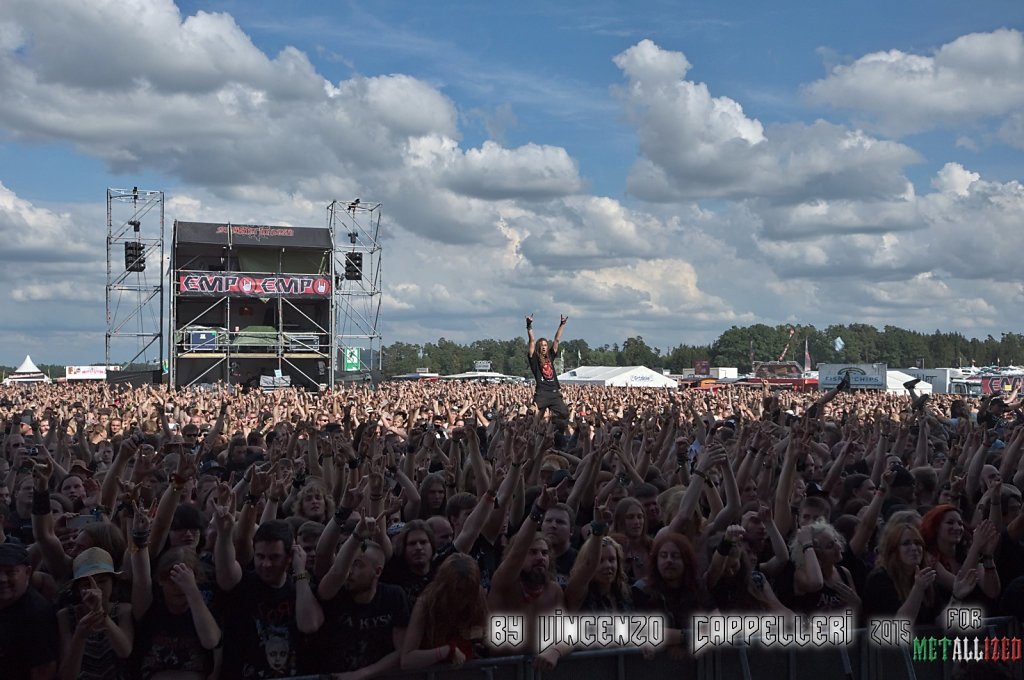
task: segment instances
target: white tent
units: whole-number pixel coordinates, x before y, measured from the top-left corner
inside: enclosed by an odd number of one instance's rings
[[[597,385],[621,387],[650,387],[675,389],[679,386],[676,380],[643,366],[614,367],[602,366],[582,366],[557,376],[560,383],[570,385]]]
[[[886,375],[887,379],[887,392],[905,395],[909,394],[908,390],[904,387],[904,383],[914,379],[914,376],[908,374],[897,370],[888,370]],[[918,395],[926,393],[930,395],[933,391],[933,386],[926,381],[921,380],[915,387],[915,391]]]
[[[2,381],[4,385],[31,383],[52,383],[51,379],[40,371],[36,366],[28,354],[25,359],[15,372]]]
[[[497,383],[506,382],[525,382],[524,378],[516,376],[511,376],[496,372],[488,371],[470,371],[462,373],[442,376],[443,380],[453,380],[476,381]]]

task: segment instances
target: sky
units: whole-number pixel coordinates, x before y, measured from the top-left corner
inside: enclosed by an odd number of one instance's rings
[[[0,289],[0,364],[17,365],[28,352],[37,363],[91,363],[104,361],[107,187],[164,191],[167,230],[175,220],[323,227],[331,200],[381,204],[383,343],[455,341],[523,336],[523,315],[534,313],[539,333],[554,333],[560,313],[570,317],[564,336],[600,345],[639,335],[654,348],[710,342],[733,324],[861,324],[962,332],[972,338],[1022,330],[1024,287],[1017,272],[1024,245],[1024,3],[1014,0],[968,3],[926,0],[843,3],[772,2],[432,2],[81,0],[5,0],[0,3]]]

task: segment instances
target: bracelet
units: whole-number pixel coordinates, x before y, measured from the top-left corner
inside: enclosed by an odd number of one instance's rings
[[[254,506],[258,504],[260,497],[254,494],[249,493],[244,497],[243,504],[248,505]]]
[[[703,471],[699,469],[693,469],[692,474],[700,477],[707,481],[708,478],[706,473]]]
[[[143,550],[148,549],[149,544],[148,542],[140,545],[133,543],[129,546],[132,553],[137,553]]]
[[[535,506],[530,515],[530,519],[536,523],[539,526],[543,524],[545,512],[539,508]]]
[[[134,545],[138,547],[144,547],[148,545],[151,532],[148,530],[144,531],[133,531],[131,539]]]
[[[362,459],[360,458],[354,458],[348,462],[348,468],[352,470],[356,469],[360,466]]]
[[[608,531],[609,527],[608,522],[600,522],[595,520],[590,523],[592,534],[593,536],[602,537],[606,535]]]
[[[813,543],[807,543],[802,546],[802,551],[806,551],[809,549],[814,549],[815,547]]]
[[[268,499],[269,502],[274,503],[280,504],[284,499],[280,497],[274,496],[269,496]]]
[[[294,581],[297,582],[305,580],[309,580],[310,577],[307,571],[303,573],[294,575]]]
[[[723,557],[727,557],[730,555],[733,545],[731,541],[725,540],[723,539],[719,544],[717,548],[717,553]]]

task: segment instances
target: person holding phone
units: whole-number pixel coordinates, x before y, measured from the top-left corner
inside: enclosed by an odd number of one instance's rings
[[[558,357],[559,343],[568,318],[561,315],[559,326],[551,343],[545,337],[535,340],[532,328],[533,314],[526,317],[526,326],[528,337],[528,361],[536,383],[534,402],[541,412],[548,410],[561,419],[568,419],[568,409],[561,395],[560,386],[554,369],[553,360]]]

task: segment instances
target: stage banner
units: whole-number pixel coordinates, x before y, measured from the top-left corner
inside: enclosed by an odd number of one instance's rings
[[[331,295],[332,290],[329,278],[320,276],[281,274],[262,274],[235,272],[226,273],[218,272],[178,273],[178,292],[180,296],[203,297],[227,296],[232,297],[278,297],[301,298],[325,298]]]
[[[333,249],[329,229],[321,228],[281,226],[224,224],[175,221],[175,238],[177,244],[210,244],[240,246],[311,248],[327,250]]]

